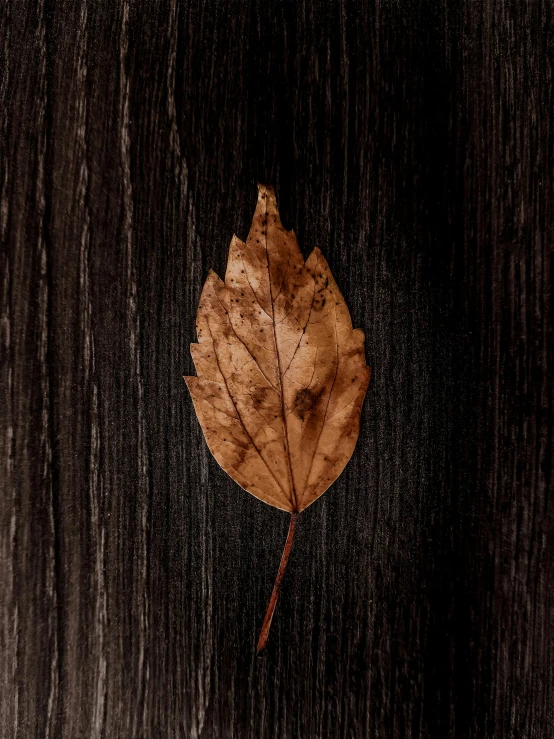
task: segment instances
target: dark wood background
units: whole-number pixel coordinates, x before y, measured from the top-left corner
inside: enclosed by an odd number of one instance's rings
[[[554,520],[551,494],[553,314],[552,287],[554,208],[553,110],[554,6],[546,0],[312,2],[67,0],[4,0],[0,13],[1,139],[0,155],[1,315],[1,737],[18,738],[386,739],[444,737],[547,739],[554,736]],[[341,479],[302,516],[265,658],[255,659],[255,645],[286,535],[288,516],[247,495],[223,473],[206,449],[182,376],[193,372],[189,349],[200,290],[210,266],[222,275],[231,235],[247,235],[259,181],[275,185],[284,223],[297,232],[304,254],[320,245],[348,301],[355,325],[365,330],[368,361],[373,368],[357,450]]]

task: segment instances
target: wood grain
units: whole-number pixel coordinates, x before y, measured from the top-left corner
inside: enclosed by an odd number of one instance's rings
[[[340,738],[461,737],[542,739],[554,736],[554,522],[551,503],[553,311],[553,8],[546,0],[439,2],[232,2],[5,0],[0,11],[1,461],[1,607],[0,736],[19,738]],[[373,368],[357,450],[341,479],[300,518],[265,659],[255,659],[255,644],[285,539],[288,518],[241,491],[214,462],[203,441],[182,376],[193,372],[189,352],[199,294],[209,267],[223,274],[230,236],[246,237],[259,181],[275,184],[284,225],[295,230],[305,255],[320,245],[349,304],[354,325],[365,330],[367,361]]]

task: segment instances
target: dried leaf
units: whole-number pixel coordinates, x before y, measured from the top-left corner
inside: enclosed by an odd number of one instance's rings
[[[230,247],[224,282],[211,270],[202,291],[197,317],[198,343],[190,346],[198,377],[185,377],[208,446],[219,464],[241,487],[268,504],[292,513],[291,531],[297,515],[322,495],[340,474],[352,455],[359,433],[360,412],[371,373],[365,361],[363,331],[352,328],[349,311],[322,253],[317,247],[304,263],[294,231],[286,231],[280,221],[273,189],[259,185],[257,206],[246,244],[234,235]]]

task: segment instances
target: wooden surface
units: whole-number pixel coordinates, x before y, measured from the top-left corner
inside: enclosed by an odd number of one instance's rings
[[[463,2],[172,2],[5,0],[0,11],[1,454],[1,737],[20,738],[386,739],[444,737],[547,739],[554,736],[554,527],[551,484],[552,426],[553,43],[554,9],[547,0]],[[182,376],[193,371],[189,350],[200,289],[210,266],[222,274],[232,233],[245,237],[254,210],[257,180],[275,185],[284,224],[297,232],[304,255],[319,244],[347,298],[355,326],[365,330],[368,361],[373,367],[357,450],[341,479],[302,516],[264,659],[255,659],[255,645],[286,536],[288,517],[249,496],[225,475],[208,453]]]

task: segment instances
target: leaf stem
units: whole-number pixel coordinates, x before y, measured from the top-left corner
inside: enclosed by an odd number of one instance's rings
[[[292,512],[288,533],[283,552],[279,568],[267,610],[262,627],[257,647],[258,656],[265,649],[273,616],[277,602],[280,588],[291,551],[298,512]]]

